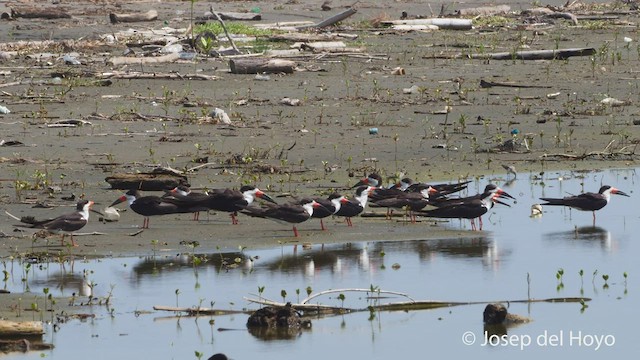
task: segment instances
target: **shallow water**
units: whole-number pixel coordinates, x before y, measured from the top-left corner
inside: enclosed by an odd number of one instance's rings
[[[21,264],[9,264],[14,274],[4,287],[19,292],[27,287],[35,294],[42,294],[45,287],[56,296],[78,294],[77,302],[85,302],[91,282],[95,296],[106,297],[114,284],[110,309],[100,304],[81,309],[98,317],[84,321],[70,320],[54,332],[49,326],[44,341],[55,344],[55,350],[10,355],[6,358],[34,359],[38,358],[67,359],[90,355],[99,358],[128,358],[141,353],[159,359],[195,359],[196,350],[207,357],[220,351],[237,360],[258,356],[282,359],[368,358],[379,359],[409,354],[406,358],[473,356],[477,359],[501,357],[537,358],[544,355],[589,358],[638,354],[640,344],[634,340],[639,267],[636,255],[640,249],[635,235],[639,230],[636,202],[636,170],[615,170],[584,174],[566,172],[545,174],[543,179],[520,173],[518,180],[506,184],[504,179],[482,179],[468,191],[474,194],[492,180],[518,199],[510,208],[498,206],[484,220],[484,230],[476,238],[400,241],[378,241],[297,248],[289,246],[273,249],[208,255],[206,262],[194,268],[187,256],[168,254],[145,258],[129,258],[32,266],[27,283],[20,282]],[[377,312],[372,319],[367,311],[313,320],[313,327],[287,339],[264,340],[246,331],[246,314],[178,318],[172,312],[150,312],[154,305],[201,306],[235,310],[259,308],[243,297],[258,298],[258,288],[264,286],[264,298],[281,301],[281,290],[285,290],[287,302],[305,298],[307,286],[315,292],[330,289],[375,287],[405,293],[413,299],[482,303],[429,310]],[[582,296],[593,298],[582,312],[580,303],[509,303],[509,312],[532,317],[535,321],[507,329],[508,341],[485,346],[482,320],[483,302]],[[529,218],[530,207],[540,196],[559,197],[584,191],[597,191],[601,184],[615,185],[632,197],[613,196],[612,202],[598,213],[594,228],[591,213],[546,206],[543,217]],[[345,292],[344,307],[365,308],[368,304],[365,293]],[[340,306],[336,293],[310,301]],[[456,220],[440,225],[454,229],[469,228],[468,222]],[[222,265],[222,260],[233,263],[239,258],[239,267],[229,269]],[[406,301],[404,297],[392,297],[380,302]],[[563,268],[562,287],[555,274]],[[606,287],[602,275],[609,275]],[[463,343],[476,339],[470,346]]]

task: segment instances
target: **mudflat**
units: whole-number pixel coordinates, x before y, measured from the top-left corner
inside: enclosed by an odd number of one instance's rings
[[[589,4],[560,10],[577,15],[577,25],[570,19],[521,13],[532,6],[525,1],[513,1],[507,14],[472,16],[475,28],[466,30],[403,31],[380,26],[380,21],[399,19],[404,10],[409,17],[455,14],[458,9],[483,5],[475,1],[436,8],[419,1],[357,2],[357,13],[333,27],[322,29],[348,45],[343,52],[319,51],[288,58],[297,64],[294,74],[231,74],[228,58],[203,55],[166,63],[112,66],[108,60],[130,48],[136,53],[143,52],[134,39],[110,41],[107,36],[131,29],[142,31],[190,27],[191,1],[117,2],[78,1],[53,5],[71,14],[71,18],[0,20],[0,50],[6,54],[0,62],[0,104],[11,111],[1,116],[0,181],[2,210],[0,256],[4,259],[34,254],[62,257],[122,256],[191,251],[212,252],[228,249],[285,246],[298,244],[474,235],[469,230],[450,230],[432,221],[413,224],[379,218],[358,218],[350,228],[339,217],[328,221],[324,232],[315,219],[299,225],[301,236],[294,239],[290,226],[240,215],[240,225],[232,225],[227,213],[201,214],[198,222],[188,214],[153,216],[148,230],[138,231],[143,217],[126,209],[118,222],[101,222],[95,213],[81,232],[90,234],[75,237],[79,247],[61,246],[59,236],[33,237],[33,231],[14,231],[15,220],[4,214],[45,218],[71,211],[80,197],[92,200],[100,211],[125,192],[112,189],[104,179],[115,174],[147,172],[162,166],[183,172],[194,191],[254,184],[282,203],[299,196],[325,195],[334,190],[351,196],[351,186],[373,170],[390,182],[404,176],[429,184],[486,178],[499,181],[507,178],[503,165],[512,165],[521,173],[539,174],[552,170],[594,171],[603,168],[636,166],[639,53],[637,30],[638,13],[627,8]],[[193,13],[199,17],[212,6],[219,12],[261,13],[262,20],[248,24],[306,20],[315,23],[345,10],[351,3],[333,0],[325,12],[317,2],[304,0],[284,2],[194,2]],[[568,48],[594,48],[594,54],[563,59],[521,60],[477,59],[466,55]],[[109,13],[132,13],[154,9],[159,13],[156,21],[110,24]],[[254,44],[235,43],[243,53],[259,53],[268,48],[288,49],[293,43],[261,41]],[[177,75],[141,78],[109,77],[104,73]],[[229,115],[230,125],[208,115],[217,107]],[[37,3],[4,3],[5,10]],[[299,100],[298,106],[282,103],[284,98]],[[186,74],[208,75],[207,81]]]

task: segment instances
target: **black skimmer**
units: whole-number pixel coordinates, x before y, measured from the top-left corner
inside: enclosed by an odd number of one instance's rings
[[[607,185],[603,185],[597,193],[588,192],[573,196],[569,196],[562,198],[539,198],[547,203],[540,204],[543,206],[547,205],[556,206],[565,206],[582,211],[592,211],[593,215],[593,222],[595,227],[596,216],[595,211],[600,210],[608,204],[611,198],[611,194],[614,194],[629,197],[629,195],[622,191],[614,187]]]
[[[255,198],[259,198],[275,204],[278,204],[271,197],[259,189],[253,186],[246,185],[241,187],[239,191],[230,189],[217,189],[208,193],[207,205],[209,209],[220,211],[229,212],[232,219],[232,224],[238,224],[237,216],[237,212],[245,208],[254,202]]]
[[[329,197],[325,199],[321,198],[312,198],[322,206],[315,208],[311,216],[310,217],[320,219],[321,228],[323,231],[327,229],[324,227],[323,219],[330,216],[335,214],[339,210],[341,206],[340,199],[341,195],[337,193],[332,193]],[[309,201],[311,199],[305,198],[298,200],[297,204],[301,205]]]
[[[340,207],[335,214],[337,216],[342,216],[346,218],[346,222],[348,226],[353,226],[352,223],[351,218],[358,215],[363,212],[366,207],[370,192],[376,188],[372,186],[360,186],[356,191],[354,200],[350,200],[343,196],[339,197]]]
[[[191,191],[191,189],[183,185],[179,185],[165,194],[162,198],[175,203],[182,208],[184,208],[186,212],[193,212],[194,216],[193,219],[195,221],[199,220],[199,212],[209,210],[207,204],[208,198],[208,194],[204,193],[198,193]]]
[[[248,206],[241,210],[242,213],[250,216],[264,218],[280,222],[294,224],[293,227],[294,236],[298,238],[299,234],[295,224],[301,223],[310,219],[315,209],[323,207],[319,203],[311,199],[307,199],[301,204],[264,204],[267,206],[261,207],[256,207]]]
[[[164,198],[152,195],[142,196],[140,192],[136,190],[130,190],[113,202],[110,206],[111,207],[120,203],[127,201],[131,209],[138,214],[144,216],[142,228],[145,229],[149,228],[149,217],[152,216],[172,214],[188,212],[187,208],[179,206],[175,201],[169,198]]]
[[[445,205],[448,203],[462,201],[470,201],[476,199],[482,199],[491,195],[497,195],[500,197],[506,198],[515,199],[515,198],[499,187],[494,184],[487,184],[483,192],[475,195],[465,197],[457,198],[450,198],[434,196],[429,197],[433,200],[430,203],[430,204],[437,207]]]
[[[484,192],[480,198],[461,199],[456,201],[450,201],[434,209],[419,212],[420,215],[428,217],[443,218],[451,218],[470,219],[472,231],[476,231],[475,218],[479,218],[479,230],[482,230],[482,216],[497,203],[507,206],[509,205],[499,200],[500,197],[508,197],[503,193],[498,193]]]
[[[367,185],[373,187],[377,187],[382,185],[382,179],[380,175],[376,173],[372,173],[367,176],[367,177],[363,178],[357,183],[351,188],[355,188],[359,188],[358,187]]]
[[[82,228],[88,223],[90,210],[94,202],[87,200],[82,200],[77,203],[75,212],[64,214],[52,219],[42,220],[37,220],[30,216],[23,217],[19,220],[25,224],[21,224],[13,226],[43,229],[51,233],[58,234],[62,234],[61,245],[64,245],[64,238],[67,234],[70,235],[72,246],[77,246],[73,237],[73,232]]]
[[[416,218],[414,212],[424,209],[430,202],[429,197],[431,192],[436,190],[430,187],[419,192],[402,192],[394,197],[390,197],[377,200],[371,200],[372,206],[387,207],[387,218],[391,218],[393,208],[398,209],[405,209],[407,212],[412,223],[416,223]]]

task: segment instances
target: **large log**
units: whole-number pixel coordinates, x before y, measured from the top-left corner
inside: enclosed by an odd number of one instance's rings
[[[148,64],[167,63],[175,61],[180,59],[180,53],[170,53],[165,55],[153,57],[133,57],[119,56],[110,58],[107,62],[114,66],[126,65],[137,64]]]
[[[113,24],[121,22],[133,22],[152,21],[158,19],[158,12],[152,9],[144,13],[138,13],[122,14],[112,13],[109,15],[110,21]]]
[[[20,17],[25,18],[40,18],[48,19],[69,18],[72,16],[63,9],[55,7],[21,7],[19,8],[11,8],[11,18],[18,18]]]
[[[27,336],[42,335],[44,332],[42,322],[37,321],[33,321],[17,322],[5,320],[0,320],[0,337],[11,336]]]
[[[442,18],[431,18],[429,19],[414,19],[398,20],[382,21],[381,24],[389,26],[396,25],[433,25],[437,26],[442,29],[459,30],[468,30],[472,29],[472,19]]]
[[[115,174],[105,178],[105,181],[110,184],[112,189],[128,190],[135,189],[143,191],[163,191],[172,189],[180,185],[189,186],[187,177],[176,174],[162,173],[155,173],[129,173]]]
[[[225,12],[217,12],[217,14],[222,20],[241,21],[255,21],[262,20],[261,14],[251,13],[226,12]],[[219,20],[213,13],[207,12],[204,16],[195,19],[199,21],[214,20]]]
[[[460,55],[459,57],[467,57],[474,59],[508,60],[551,60],[555,59],[562,60],[572,57],[579,56],[589,56],[595,54],[596,50],[593,48],[570,48],[566,49],[540,50],[509,52],[482,54]]]
[[[461,9],[457,11],[457,15],[466,17],[481,16],[489,16],[508,13],[511,9],[509,5],[498,5],[494,6],[488,6],[472,8]]]
[[[236,74],[251,74],[274,73],[283,73],[290,74],[295,71],[296,63],[293,61],[280,59],[260,58],[238,58],[229,60],[230,72]]]

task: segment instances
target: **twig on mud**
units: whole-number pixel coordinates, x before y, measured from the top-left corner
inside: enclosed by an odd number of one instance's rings
[[[410,297],[406,294],[392,291],[378,290],[367,289],[355,288],[348,288],[346,289],[336,289],[328,290],[313,294],[308,297],[300,302],[300,304],[304,304],[308,303],[311,299],[327,294],[333,293],[350,292],[362,292],[380,294],[390,294],[405,297],[412,301],[416,301]]]
[[[218,14],[218,13],[214,11],[213,6],[210,6],[210,12],[214,15],[221,25],[225,33],[225,34],[234,50],[239,54],[241,54],[241,52],[237,47],[234,42],[227,29],[224,22]]]

